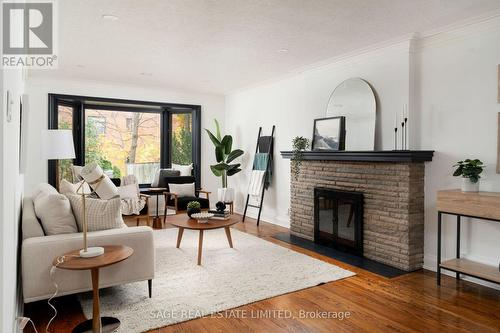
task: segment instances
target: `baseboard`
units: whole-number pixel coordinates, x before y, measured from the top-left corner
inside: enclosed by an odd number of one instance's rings
[[[261,221],[272,224],[276,225],[289,229],[290,225],[289,220],[290,219],[279,216],[277,216],[271,217],[265,214],[262,214],[260,220]],[[253,212],[249,209],[246,216],[250,218],[257,219],[258,212]],[[238,214],[243,215],[244,211],[237,209],[235,209],[235,213]]]

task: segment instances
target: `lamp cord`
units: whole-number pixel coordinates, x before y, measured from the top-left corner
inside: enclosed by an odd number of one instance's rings
[[[58,256],[56,260],[56,264],[51,267],[50,271],[50,275],[51,281],[55,287],[55,291],[53,295],[49,298],[47,302],[49,306],[53,309],[54,313],[54,314],[47,324],[45,331],[46,333],[50,333],[49,328],[52,322],[56,317],[58,313],[56,308],[55,307],[51,302],[57,295],[59,290],[59,288],[58,284],[55,279],[54,276],[56,269],[60,264],[64,263],[67,257],[80,257],[76,255],[67,256],[65,255],[62,256]]]

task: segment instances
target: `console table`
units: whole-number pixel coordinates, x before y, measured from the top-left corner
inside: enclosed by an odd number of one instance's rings
[[[500,222],[500,193],[494,192],[480,192],[476,193],[468,192],[462,192],[459,190],[444,190],[438,192],[437,199],[438,221],[438,239],[437,262],[437,284],[440,285],[441,281],[441,269],[449,270],[456,273],[456,278],[459,279],[461,274],[500,284],[500,274],[499,267],[483,264],[466,259],[460,258],[460,235],[461,217],[467,217],[496,222]],[[441,245],[442,215],[444,214],[455,215],[457,218],[456,222],[457,226],[456,253],[456,258],[451,260],[441,261]]]

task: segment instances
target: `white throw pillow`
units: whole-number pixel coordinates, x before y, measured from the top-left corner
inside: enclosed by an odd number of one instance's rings
[[[87,231],[95,231],[127,227],[123,221],[121,213],[121,201],[119,197],[114,198],[109,200],[105,200],[90,198],[87,197],[85,200],[87,216]],[[79,231],[83,231],[83,204],[81,196],[77,195],[70,195],[67,196],[71,204],[72,209],[77,222]]]
[[[81,189],[77,192],[78,189],[83,182],[83,189],[83,190],[85,194],[90,194],[92,191],[87,183],[86,182],[85,184],[83,180],[75,184],[71,183],[64,179],[60,181],[59,188],[59,193],[64,194],[81,194]]]
[[[180,171],[180,176],[190,176],[192,175],[193,165],[194,164],[186,165],[172,164],[172,169]]]
[[[128,185],[123,185],[119,187],[118,188],[118,192],[121,199],[130,198],[137,199],[139,196],[137,189],[137,184],[130,184]]]
[[[91,187],[101,199],[107,200],[113,198],[118,195],[118,189],[107,175],[103,171],[101,167],[95,163],[92,163],[85,166],[81,171],[81,175],[83,178]]]
[[[54,187],[47,183],[41,183],[36,186],[31,195],[33,201],[35,201],[37,197],[41,194],[58,194],[58,192]]]
[[[178,197],[194,197],[195,195],[195,183],[179,184],[170,184],[169,182],[168,186],[169,186],[170,193],[174,193],[178,195]]]
[[[81,172],[83,168],[82,166],[73,165],[72,168],[72,170],[73,182],[77,183],[78,182],[84,179],[83,178],[81,175]]]
[[[73,215],[71,206],[69,201],[63,194],[53,194],[41,193],[34,201],[35,214],[40,220],[46,235],[52,235],[74,233],[78,232],[74,215]]]

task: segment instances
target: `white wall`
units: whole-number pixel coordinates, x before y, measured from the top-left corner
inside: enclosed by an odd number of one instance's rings
[[[230,185],[237,189],[236,210],[242,212],[248,184],[259,126],[263,126],[264,134],[270,135],[272,124],[276,125],[276,134],[273,184],[265,195],[262,219],[289,227],[288,211],[290,200],[289,183],[290,179],[289,160],[282,159],[279,153],[282,150],[290,150],[292,139],[296,136],[312,137],[313,119],[326,116],[327,103],[334,88],[343,81],[351,77],[360,77],[371,83],[377,98],[377,110],[376,149],[393,149],[393,128],[395,113],[401,112],[403,103],[409,103],[409,61],[410,41],[408,40],[374,50],[270,83],[232,94],[226,97],[226,130],[234,136],[235,144],[245,151],[243,172],[230,179]],[[249,208],[251,217],[256,215],[256,209]]]
[[[487,21],[421,39],[416,42],[398,44],[347,58],[337,62],[226,96],[226,129],[235,136],[235,142],[248,153],[245,157],[245,169],[242,175],[231,181],[237,189],[238,208],[241,212],[248,182],[258,126],[263,126],[268,133],[272,124],[277,124],[275,170],[274,184],[267,193],[263,213],[264,219],[270,222],[290,226],[287,212],[289,205],[289,161],[281,159],[279,150],[290,150],[292,138],[300,135],[311,138],[313,119],[324,116],[329,95],[339,82],[351,77],[362,77],[372,85],[378,97],[378,115],[381,125],[377,126],[377,148],[392,149],[392,126],[394,113],[404,103],[410,103],[413,107],[410,111],[412,136],[411,147],[436,150],[434,159],[426,168],[425,247],[425,268],[435,270],[436,254],[436,190],[460,187],[460,180],[451,176],[453,162],[473,156],[482,160],[488,165],[480,189],[490,191],[500,191],[500,175],[495,174],[497,129],[497,114],[500,110],[500,106],[497,102],[497,67],[500,63],[500,17]],[[500,223],[481,222],[472,224],[464,223],[462,231],[463,255],[496,266],[500,260]],[[451,258],[454,254],[455,238],[454,218],[446,218],[446,238],[443,244],[444,256]]]
[[[437,235],[436,190],[460,187],[460,180],[450,175],[454,162],[467,158],[478,158],[487,164],[481,184],[481,191],[500,191],[500,175],[496,174],[497,140],[497,122],[500,106],[497,102],[498,80],[497,68],[500,63],[500,17],[489,21],[424,39],[418,49],[416,82],[422,128],[420,144],[422,148],[436,150],[435,160],[427,165],[426,176],[425,268],[436,270]],[[462,251],[464,256],[476,260],[497,266],[500,261],[500,223],[475,221],[472,223],[466,222],[462,230]],[[454,256],[456,222],[454,217],[446,217],[445,221],[443,251],[443,255],[448,258]]]
[[[202,128],[212,127],[214,117],[220,120],[224,119],[224,97],[216,95],[181,93],[159,89],[146,88],[139,86],[132,86],[109,83],[84,81],[76,81],[41,79],[35,79],[29,78],[27,85],[27,90],[30,100],[30,117],[28,143],[28,165],[25,183],[26,191],[29,195],[30,190],[38,183],[47,181],[47,163],[40,161],[40,142],[41,130],[47,128],[48,118],[48,93],[69,94],[87,96],[151,101],[202,105]],[[203,187],[211,191],[216,191],[219,184],[218,179],[212,174],[207,166],[216,163],[211,142],[210,142],[203,130],[202,135],[202,145],[201,158],[203,167],[201,175]]]
[[[15,318],[19,315],[21,307],[18,291],[18,269],[17,260],[19,252],[18,246],[19,234],[19,224],[21,212],[21,203],[23,192],[23,177],[19,172],[19,139],[20,117],[20,99],[23,93],[24,86],[21,70],[11,70],[2,70],[2,90],[0,124],[1,122],[0,149],[0,182],[1,186],[0,197],[0,266],[1,270],[0,281],[0,327],[0,332],[15,332]],[[13,114],[10,123],[6,119],[6,90],[11,93],[14,103],[12,107]]]
[[[15,320],[22,312],[22,303],[19,291],[18,259],[19,253],[19,231],[23,190],[23,177],[19,171],[19,144],[20,112],[20,100],[24,90],[23,72],[19,69],[12,69],[6,70],[0,69],[0,181],[0,301],[0,331],[8,333],[17,331]],[[6,93],[8,89],[14,102],[12,106],[12,119],[9,123],[6,118]],[[3,34],[0,24],[0,41]],[[2,17],[2,8],[0,8],[0,17]]]

